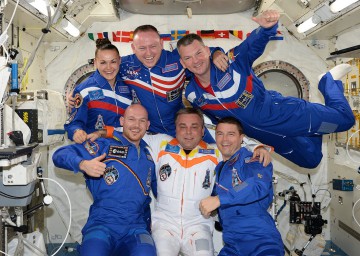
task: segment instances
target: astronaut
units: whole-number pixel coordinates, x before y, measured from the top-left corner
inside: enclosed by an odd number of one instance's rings
[[[176,130],[176,139],[166,135],[159,135],[145,136],[144,140],[150,145],[152,155],[156,162],[157,188],[158,195],[152,217],[152,235],[156,245],[158,256],[177,256],[180,252],[184,255],[214,255],[212,236],[214,224],[213,219],[207,219],[202,216],[199,210],[199,201],[211,195],[214,184],[214,170],[221,156],[216,146],[208,144],[201,140],[204,132],[204,118],[200,109],[186,108],[178,111],[175,118]],[[269,153],[264,149],[255,150],[254,156],[259,156],[266,166],[270,161]],[[258,144],[247,138],[247,146],[254,150]]]
[[[120,62],[120,57],[118,49],[106,38],[96,40],[96,47],[94,63],[97,69],[88,79],[76,87],[73,92],[73,98],[69,94],[70,99],[69,103],[72,107],[70,115],[64,126],[68,134],[68,138],[78,143],[82,143],[86,140],[88,135],[94,140],[99,136],[96,136],[96,132],[104,129],[106,125],[116,127],[120,127],[119,119],[124,113],[125,109],[132,103],[132,96],[127,85],[122,82],[118,74]]]
[[[83,238],[79,254],[88,256],[111,255],[131,255],[136,256],[151,255],[156,256],[156,251],[153,239],[149,233],[144,218],[144,204],[148,202],[150,188],[156,196],[156,185],[155,166],[146,143],[141,139],[149,126],[147,111],[139,104],[135,104],[128,107],[120,121],[123,128],[123,135],[115,131],[113,138],[101,138],[94,141],[88,140],[81,144],[75,144],[62,147],[54,153],[53,158],[55,166],[71,170],[75,173],[82,172],[86,181],[87,186],[93,197],[94,202],[91,206],[87,222],[82,230]]]
[[[134,101],[139,101],[148,110],[151,123],[149,131],[153,133],[164,133],[175,137],[175,130],[174,117],[176,112],[183,107],[182,100],[182,93],[186,76],[185,71],[180,62],[180,57],[177,50],[169,51],[163,49],[163,42],[156,28],[151,25],[143,25],[138,27],[134,30],[132,48],[134,54],[122,57],[121,60],[120,74],[124,81],[131,89]],[[214,62],[216,66],[219,61],[215,58],[225,54],[220,51],[215,51],[219,49],[215,47],[214,51]],[[212,138],[208,137],[209,141]]]
[[[256,77],[252,69],[252,64],[263,52],[271,37],[276,35],[277,23],[279,16],[278,11],[266,11],[259,16],[252,19],[261,26],[252,32],[248,38],[238,46],[232,49],[228,53],[230,64],[229,68],[224,72],[218,69],[210,62],[208,49],[198,35],[190,34],[180,39],[177,44],[178,50],[181,57],[181,63],[194,74],[185,91],[185,96],[194,107],[200,107],[209,118],[216,124],[218,119],[227,116],[233,116],[241,120],[244,130],[247,135],[275,148],[275,151],[284,157],[302,167],[315,168],[320,162],[322,158],[321,148],[323,134],[345,131],[352,127],[355,121],[352,111],[343,93],[342,83],[339,79],[351,70],[347,64],[337,66],[321,77],[318,87],[325,99],[325,105],[315,103],[311,103],[301,99],[292,97],[284,97],[278,92],[266,90],[260,79]]]
[[[252,153],[243,147],[241,147],[242,140],[244,136],[241,124],[235,117],[225,117],[218,122],[215,133],[216,141],[218,148],[222,154],[223,161],[218,164],[216,168],[216,180],[214,190],[214,195],[203,199],[200,203],[200,210],[205,218],[209,218],[212,211],[218,208],[219,218],[223,228],[223,236],[224,246],[218,256],[231,256],[256,255],[261,256],[284,256],[284,248],[280,234],[276,227],[273,219],[267,211],[272,202],[273,198],[272,175],[273,173],[271,164],[266,167],[262,166],[256,159],[252,158]]]

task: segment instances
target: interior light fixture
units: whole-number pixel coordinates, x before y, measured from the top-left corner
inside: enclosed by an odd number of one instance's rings
[[[321,19],[318,15],[314,14],[313,16],[303,22],[298,25],[297,26],[297,32],[299,33],[303,33],[318,25],[320,23]]]
[[[48,12],[47,7],[51,8],[50,9],[50,12],[51,16],[53,15],[55,11],[53,7],[51,6],[50,5],[48,0],[27,0],[28,3],[35,8],[41,13],[46,16],[48,16]]]
[[[61,20],[61,25],[65,31],[67,31],[70,35],[74,37],[78,37],[80,34],[80,32],[78,28],[73,25],[70,21],[65,18],[63,18],[62,22]]]
[[[360,0],[336,0],[330,4],[330,10],[334,13],[338,12],[349,6],[354,3]]]
[[[190,18],[191,20],[192,16],[192,11],[191,7],[186,7],[186,10],[188,18]]]

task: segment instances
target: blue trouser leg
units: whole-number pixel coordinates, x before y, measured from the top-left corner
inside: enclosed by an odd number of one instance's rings
[[[90,228],[83,234],[83,238],[82,243],[80,247],[80,255],[83,256],[88,256],[111,255],[112,247],[112,241],[111,236],[108,229],[105,228],[100,226],[97,226]]]
[[[156,251],[155,244],[150,234],[144,229],[136,229],[138,230],[133,230],[129,232],[127,236],[117,245],[116,251],[118,253],[113,255],[139,256],[156,256]]]

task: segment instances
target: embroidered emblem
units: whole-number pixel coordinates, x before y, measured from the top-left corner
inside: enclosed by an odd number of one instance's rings
[[[132,103],[135,104],[141,104],[141,103],[138,97],[137,96],[136,92],[134,91],[136,90],[131,89],[132,99]]]
[[[177,63],[173,63],[173,64],[166,65],[165,68],[162,69],[162,73],[166,73],[171,71],[178,70],[178,65]]]
[[[181,91],[182,91],[182,87],[180,87],[178,88],[168,92],[166,92],[167,100],[169,102],[173,101],[180,97]]]
[[[166,165],[161,166],[159,172],[159,176],[161,181],[165,181],[171,174],[171,168],[169,164],[164,164]]]
[[[130,93],[129,87],[127,86],[119,86],[117,87],[119,92],[120,93]]]
[[[77,112],[76,108],[71,114],[67,120],[66,123],[67,124],[71,123],[75,116]]]
[[[213,149],[199,149],[199,151],[198,152],[202,154],[214,154],[215,152],[215,150]]]
[[[234,167],[232,170],[232,186],[235,187],[241,184],[242,182],[239,177],[236,169]]]
[[[110,146],[108,153],[108,156],[111,156],[121,158],[127,158],[128,152],[128,146]]]
[[[208,169],[207,168],[206,173],[204,180],[202,184],[202,186],[204,189],[208,189],[210,186],[211,185],[210,180],[210,170]]]
[[[227,72],[221,80],[220,80],[216,86],[221,90],[223,89],[226,84],[230,81],[231,81],[231,75],[228,73]]]
[[[89,152],[90,155],[94,155],[98,152],[99,148],[99,145],[95,142],[93,142],[89,140],[87,141],[86,141],[84,145],[85,149]]]
[[[259,173],[257,174],[258,178],[262,179],[263,175]]]
[[[141,67],[140,67],[136,69],[133,68],[135,67],[128,67],[128,70],[126,72],[127,78],[131,80],[133,80],[137,78],[141,69]]]
[[[146,156],[148,160],[154,162],[152,157],[151,154],[147,153],[146,152]]]
[[[100,88],[99,90],[89,91],[89,93],[88,94],[91,101],[94,100],[104,99],[105,97],[103,92]]]
[[[96,130],[100,130],[104,128],[105,127],[105,123],[104,123],[102,115],[99,114],[97,120],[95,124],[95,128]]]
[[[118,179],[119,177],[119,173],[117,169],[113,166],[109,167],[106,167],[103,177],[105,182],[107,185],[111,185],[115,183]]]
[[[248,91],[244,90],[243,92],[235,103],[241,108],[245,109],[249,104],[254,96],[250,93]]]
[[[75,108],[79,108],[82,104],[83,103],[83,99],[81,95],[82,94],[77,93],[74,98],[74,106]]]
[[[167,152],[175,153],[179,153],[180,152],[180,148],[179,146],[175,146],[168,144],[167,143],[165,150]]]

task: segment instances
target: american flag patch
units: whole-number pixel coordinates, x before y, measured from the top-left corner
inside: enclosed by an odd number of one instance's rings
[[[178,70],[178,65],[177,63],[173,63],[173,64],[166,65],[165,68],[162,69],[162,73],[164,73],[169,72],[174,70]]]

